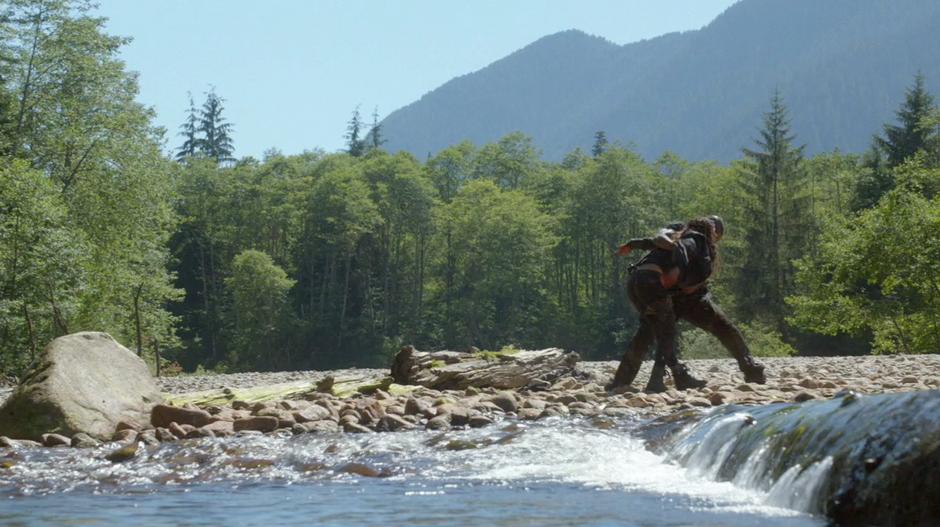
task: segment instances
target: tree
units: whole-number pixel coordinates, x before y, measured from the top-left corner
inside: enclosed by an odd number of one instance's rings
[[[201,153],[221,164],[235,161],[233,157],[234,149],[231,134],[234,128],[223,116],[225,99],[216,94],[213,86],[206,94],[206,99],[199,113],[199,119],[197,131],[201,134],[198,145]]]
[[[787,299],[794,312],[791,322],[805,329],[831,335],[842,333],[871,335],[873,350],[882,353],[934,353],[940,346],[940,325],[936,316],[940,309],[940,261],[934,256],[940,253],[940,239],[936,235],[940,226],[940,199],[930,200],[909,189],[900,187],[889,192],[874,208],[862,212],[858,217],[829,224],[825,230],[818,256],[806,256],[797,263],[797,293]]]
[[[474,177],[488,179],[495,182],[501,188],[510,190],[519,189],[526,179],[540,169],[539,153],[535,147],[532,138],[520,132],[514,132],[503,137],[496,143],[487,144],[478,153],[475,158],[475,164]]]
[[[289,315],[288,292],[296,283],[262,251],[246,250],[236,256],[232,265],[232,275],[224,281],[231,298],[230,308],[232,325],[230,330],[232,343],[229,358],[230,362],[238,367],[256,369],[269,369],[280,361],[283,366],[288,366],[276,355],[290,351],[279,348],[278,342],[283,341],[282,334],[286,326],[286,319]]]
[[[759,150],[744,149],[747,162],[741,166],[741,182],[749,197],[745,222],[745,240],[748,248],[739,286],[740,296],[745,308],[757,313],[764,313],[773,317],[776,324],[782,324],[781,311],[784,297],[788,292],[792,282],[791,258],[800,254],[811,226],[807,224],[805,191],[802,171],[803,147],[794,147],[787,112],[779,92],[775,92],[771,100],[771,108],[764,116],[760,138],[756,140]]]
[[[595,140],[592,149],[592,156],[596,158],[603,154],[607,149],[608,145],[608,141],[606,137],[606,133],[602,130],[595,133]]]
[[[372,116],[373,120],[368,135],[368,142],[371,150],[378,150],[386,141],[382,134],[382,125],[379,121],[378,109],[376,107],[373,112]]]
[[[884,124],[884,137],[876,136],[875,140],[879,147],[885,152],[889,167],[895,167],[920,150],[924,149],[927,144],[931,130],[922,126],[934,108],[933,98],[926,88],[924,74],[918,73],[915,77],[913,85],[906,91],[904,102],[896,113],[900,125]]]
[[[366,142],[361,137],[363,125],[359,110],[358,104],[353,112],[351,117],[347,125],[347,131],[344,137],[346,139],[347,153],[354,157],[361,157],[365,152]]]
[[[180,127],[180,134],[184,139],[184,143],[177,149],[176,160],[182,161],[195,155],[200,145],[200,140],[197,134],[199,127],[199,119],[191,93],[189,93],[189,108],[185,122]]]

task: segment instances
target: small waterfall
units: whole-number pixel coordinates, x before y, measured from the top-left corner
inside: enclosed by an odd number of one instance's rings
[[[863,521],[891,525],[940,524],[940,506],[935,498],[940,492],[940,391],[925,391],[862,397],[849,391],[831,400],[757,407],[728,406],[714,411],[692,424],[677,430],[664,440],[662,430],[650,433],[668,460],[687,469],[691,474],[721,482],[730,482],[740,488],[763,493],[767,505],[826,515],[849,524]],[[663,428],[675,425],[664,421]]]

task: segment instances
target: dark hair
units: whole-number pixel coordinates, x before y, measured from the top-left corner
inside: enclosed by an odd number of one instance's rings
[[[717,241],[719,237],[716,231],[714,222],[710,218],[704,217],[700,217],[688,221],[683,232],[690,231],[695,231],[705,235],[711,257],[712,274],[716,274],[720,266],[720,262],[719,253],[717,245]]]

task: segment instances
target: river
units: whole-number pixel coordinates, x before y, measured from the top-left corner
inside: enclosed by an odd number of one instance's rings
[[[814,513],[812,500],[793,498],[814,490],[826,476],[825,466],[774,486],[745,475],[728,481],[715,481],[714,458],[722,444],[692,452],[681,440],[671,453],[653,454],[634,433],[640,423],[629,420],[551,419],[525,424],[508,421],[483,429],[435,433],[422,431],[358,435],[348,434],[283,437],[268,436],[196,440],[154,447],[143,447],[135,458],[119,464],[103,459],[110,449],[23,449],[0,460],[0,523],[7,525],[230,525],[486,525],[509,526],[533,525],[720,526],[826,526],[826,519]]]

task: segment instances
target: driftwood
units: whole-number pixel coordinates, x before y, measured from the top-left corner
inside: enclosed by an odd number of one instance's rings
[[[397,384],[418,385],[436,389],[464,389],[472,386],[477,388],[490,387],[500,389],[545,388],[555,379],[572,372],[579,358],[576,353],[554,348],[539,350],[522,350],[510,349],[499,352],[476,352],[466,353],[451,351],[423,352],[417,351],[411,346],[405,346],[396,354],[392,367],[392,377]]]

